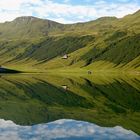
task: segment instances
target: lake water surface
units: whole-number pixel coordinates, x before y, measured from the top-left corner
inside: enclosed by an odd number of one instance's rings
[[[10,139],[15,140],[20,139],[26,140],[30,139],[35,140],[72,140],[115,139],[137,140],[140,139],[140,76],[112,75],[100,75],[78,76],[58,76],[42,74],[14,74],[10,75],[0,75],[0,140],[5,140]]]

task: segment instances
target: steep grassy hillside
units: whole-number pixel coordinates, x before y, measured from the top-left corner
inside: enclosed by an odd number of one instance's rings
[[[97,20],[85,23],[70,24],[68,25],[61,24],[52,21],[40,19],[33,17],[22,17],[18,18],[11,22],[1,23],[0,26],[0,64],[8,67],[25,70],[45,71],[49,69],[63,68],[67,68],[71,69],[75,68],[82,68],[86,70],[88,69],[96,71],[100,70],[107,71],[107,70],[112,71],[120,70],[127,71],[140,71],[140,11],[138,11],[131,15],[126,16],[122,19],[118,19],[114,17],[105,17],[97,19]],[[69,54],[67,59],[61,59],[65,54]]]

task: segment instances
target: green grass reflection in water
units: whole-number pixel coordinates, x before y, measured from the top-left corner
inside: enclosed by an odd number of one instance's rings
[[[1,75],[0,80],[0,118],[7,120],[11,120],[17,124],[22,125],[30,125],[50,122],[61,119],[72,119],[85,121],[94,123],[106,127],[121,126],[126,129],[130,129],[138,134],[140,134],[140,83],[140,76],[110,75],[96,75],[83,77],[73,76],[62,76],[64,77],[50,75],[40,74],[17,74],[15,75]]]

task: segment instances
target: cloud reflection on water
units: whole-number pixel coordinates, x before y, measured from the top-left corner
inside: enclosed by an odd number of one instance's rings
[[[111,139],[112,140],[139,140],[140,138],[140,136],[129,130],[127,130],[119,126],[113,127],[114,128],[108,127],[101,127],[97,125],[91,123],[80,121],[71,120],[65,119],[55,121],[50,123],[34,125],[32,126],[23,126],[17,125],[11,121],[6,121],[2,119],[0,119],[0,140],[97,140],[95,139],[107,140]]]

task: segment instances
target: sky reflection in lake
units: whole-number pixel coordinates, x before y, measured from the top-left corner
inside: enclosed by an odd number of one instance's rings
[[[127,130],[119,126],[113,127],[101,127],[97,125],[91,123],[80,121],[71,120],[65,119],[58,120],[50,123],[47,123],[30,126],[23,126],[17,125],[11,121],[6,121],[2,119],[0,121],[0,140],[31,140],[29,139],[34,140],[99,140],[99,139],[103,140],[107,140],[111,139],[116,140],[139,140],[140,138],[140,136],[129,130]]]

